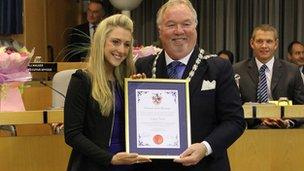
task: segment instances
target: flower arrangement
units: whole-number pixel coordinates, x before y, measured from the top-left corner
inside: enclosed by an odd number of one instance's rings
[[[0,64],[1,62],[0,69],[0,84],[11,82],[21,82],[30,81],[32,77],[30,73],[27,68],[31,58],[32,57],[34,53],[34,49],[30,52],[24,47],[18,50],[14,48],[10,47],[0,47]]]
[[[151,45],[149,46],[147,46],[143,47],[145,46],[135,47],[133,48],[133,52],[134,60],[138,60],[136,59],[144,57],[151,55],[154,55],[161,51],[162,49],[159,48]]]
[[[20,92],[20,88],[24,87],[22,83],[23,83],[32,79],[31,73],[29,71],[27,67],[34,53],[34,48],[30,53],[25,47],[18,49],[11,47],[7,47],[3,46],[5,47],[0,47],[0,102],[0,111],[21,111],[25,110],[24,107]]]

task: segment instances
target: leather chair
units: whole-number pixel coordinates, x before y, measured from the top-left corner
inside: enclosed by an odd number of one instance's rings
[[[53,78],[52,83],[53,90],[52,91],[52,108],[62,108],[64,107],[64,103],[65,97],[70,80],[72,74],[75,73],[76,69],[72,69],[68,70],[64,70],[56,73]]]

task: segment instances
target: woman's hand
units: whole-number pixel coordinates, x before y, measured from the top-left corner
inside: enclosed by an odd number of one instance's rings
[[[116,154],[115,154],[112,159],[111,162],[112,165],[129,165],[137,163],[151,162],[152,161],[148,158],[140,156],[136,153],[128,153],[124,152],[120,152]]]
[[[130,78],[135,79],[145,79],[146,78],[146,74],[144,73],[139,74],[141,73],[139,73],[137,74],[131,75]]]

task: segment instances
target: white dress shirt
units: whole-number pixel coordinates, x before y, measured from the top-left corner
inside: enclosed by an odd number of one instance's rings
[[[94,30],[93,26],[95,26],[93,24],[89,23],[89,27],[90,37],[92,41],[92,39],[94,34]]]
[[[304,84],[304,72],[303,74],[302,70],[304,67],[304,66],[302,66],[299,68],[303,82]]]

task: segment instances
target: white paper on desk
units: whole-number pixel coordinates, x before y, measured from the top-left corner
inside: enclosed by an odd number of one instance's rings
[[[179,115],[178,94],[178,90],[166,90],[136,89],[136,115],[137,137],[137,148],[180,148],[179,122]]]

